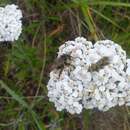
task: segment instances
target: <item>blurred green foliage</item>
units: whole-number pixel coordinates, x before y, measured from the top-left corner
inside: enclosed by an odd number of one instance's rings
[[[56,111],[53,103],[50,103],[47,97],[47,90],[46,86],[49,76],[50,67],[53,61],[57,54],[58,47],[62,44],[67,40],[73,39],[78,36],[84,36],[89,40],[94,41],[102,39],[110,39],[120,44],[127,52],[128,56],[130,55],[130,4],[128,0],[60,0],[1,0],[0,5],[3,6],[11,3],[18,4],[23,13],[23,31],[20,39],[11,45],[11,48],[0,48],[1,50],[5,50],[1,54],[3,58],[0,59],[2,64],[0,74],[1,78],[0,85],[0,130],[46,130],[44,129],[53,130],[80,130],[84,127],[84,130],[88,129],[89,121],[89,115],[86,111],[81,115],[83,120],[78,116],[72,116],[65,112],[58,112]]]

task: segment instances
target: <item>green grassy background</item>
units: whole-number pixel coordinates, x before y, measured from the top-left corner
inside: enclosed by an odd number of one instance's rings
[[[23,29],[22,34],[19,39],[11,45],[10,44],[4,45],[4,43],[0,43],[0,130],[83,130],[90,130],[89,126],[91,125],[90,119],[92,115],[92,112],[85,111],[80,115],[71,115],[65,112],[57,112],[55,109],[54,104],[48,101],[46,84],[47,84],[51,64],[56,56],[58,49],[58,47],[66,41],[71,40],[78,36],[83,36],[89,40],[94,42],[98,40],[107,39],[113,40],[122,46],[126,51],[129,58],[130,54],[130,4],[129,0],[103,0],[105,1],[97,0],[0,0],[0,6],[4,6],[7,4],[18,4],[23,13]],[[129,130],[129,112],[128,108],[121,108],[127,112],[122,112],[117,111],[126,118],[121,119],[123,123],[123,127],[121,127],[121,130]],[[120,130],[115,127],[115,129],[110,128],[109,130]],[[92,130],[101,130],[93,127]],[[102,130],[106,130],[108,129],[100,129]]]

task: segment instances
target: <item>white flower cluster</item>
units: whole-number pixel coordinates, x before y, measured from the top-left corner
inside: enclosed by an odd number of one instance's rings
[[[129,106],[130,98],[130,90],[128,84],[128,78],[130,75],[130,68],[126,66],[130,66],[130,59],[127,63],[126,55],[125,51],[117,44],[112,41],[108,40],[97,41],[94,45],[89,41],[82,37],[78,37],[73,41],[69,41],[59,47],[58,57],[65,55],[70,55],[70,60],[68,60],[69,64],[63,66],[63,70],[56,68],[50,72],[50,79],[47,86],[48,88],[48,96],[50,101],[54,102],[55,106],[58,111],[65,109],[72,114],[76,113],[79,114],[83,108],[90,109],[97,108],[102,111],[105,111],[114,106],[119,105],[124,105],[126,102]],[[98,65],[98,61],[104,57],[109,57],[109,64],[102,66]],[[89,68],[93,65],[97,66],[99,69],[97,70],[89,71]]]
[[[130,59],[127,59],[127,62],[126,73],[128,77],[128,87],[130,88]],[[130,89],[128,90],[128,94],[126,98],[126,105],[130,106]]]
[[[0,7],[0,41],[12,41],[17,40],[21,33],[22,29],[22,24],[21,20],[22,16],[22,13],[20,9],[18,9],[18,6],[13,4],[12,5],[8,5],[4,7]]]

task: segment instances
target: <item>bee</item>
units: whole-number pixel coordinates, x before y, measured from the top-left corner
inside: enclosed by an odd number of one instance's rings
[[[91,64],[88,69],[88,72],[91,72],[98,71],[103,68],[107,65],[111,64],[110,63],[110,61],[109,57],[105,56],[104,57],[100,59],[100,60],[95,63]]]
[[[51,68],[52,69],[60,69],[59,76],[59,78],[65,66],[71,65],[70,64],[71,56],[67,54],[64,54],[62,55],[54,61],[54,63]]]

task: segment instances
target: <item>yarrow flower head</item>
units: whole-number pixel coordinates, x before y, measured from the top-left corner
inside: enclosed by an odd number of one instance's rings
[[[0,42],[7,41],[11,41],[11,42],[18,39],[21,33],[22,29],[22,23],[21,19],[22,17],[22,13],[20,9],[18,9],[18,6],[13,4],[12,5],[8,5],[4,7],[0,7]]]
[[[128,83],[128,75],[125,71],[129,71],[128,66],[126,55],[125,51],[117,44],[110,40],[106,40],[98,41],[94,44],[82,37],[78,37],[73,41],[68,41],[64,44],[59,47],[58,58],[64,55],[68,55],[71,57],[64,66],[63,70],[60,68],[56,68],[50,72],[50,79],[47,86],[48,88],[48,96],[50,101],[54,102],[56,109],[60,111],[65,109],[72,114],[76,113],[79,114],[83,108],[90,109],[97,108],[102,111],[106,111],[112,107],[119,105],[123,105],[130,100],[130,91]],[[107,62],[102,59],[106,58]],[[102,63],[106,62],[107,64]]]

